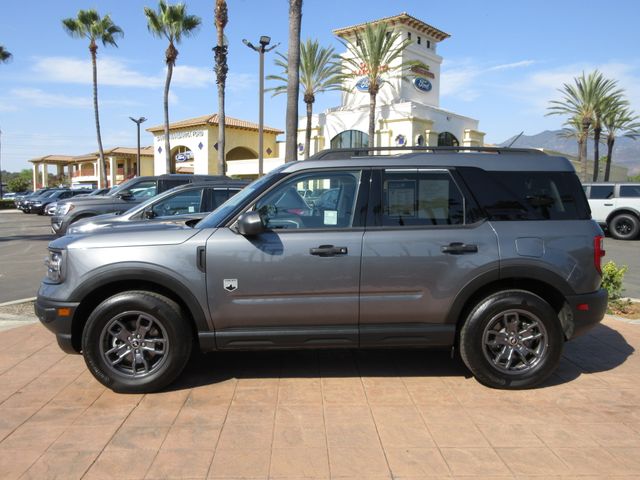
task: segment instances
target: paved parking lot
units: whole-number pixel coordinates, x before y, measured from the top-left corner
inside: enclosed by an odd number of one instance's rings
[[[355,479],[480,478],[640,478],[640,361],[635,350],[640,347],[640,326],[609,318],[589,334],[568,344],[559,370],[542,389],[509,392],[487,389],[468,376],[460,361],[450,359],[447,352],[401,351],[396,350],[221,353],[195,357],[178,383],[168,391],[151,395],[117,395],[102,387],[88,374],[81,357],[62,354],[49,331],[36,324],[0,332],[0,478],[155,478],[351,478]]]

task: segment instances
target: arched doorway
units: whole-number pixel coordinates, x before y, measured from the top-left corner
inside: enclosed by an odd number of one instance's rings
[[[184,146],[177,146],[171,150],[171,158],[174,163],[175,167],[175,173],[184,174],[190,174],[194,173],[194,156],[192,151],[188,147]]]
[[[333,137],[330,143],[332,149],[339,148],[348,148],[369,147],[369,135],[363,132],[356,130],[348,130],[340,133]]]
[[[459,147],[459,142],[457,138],[453,134],[449,132],[443,132],[438,135],[438,146],[455,147]]]
[[[243,147],[239,146],[241,147],[236,147],[228,151],[226,155],[226,160],[235,160],[254,159],[258,158],[258,154],[247,147]]]

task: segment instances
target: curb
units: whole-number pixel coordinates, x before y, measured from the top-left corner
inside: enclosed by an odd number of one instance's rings
[[[8,306],[35,301],[37,297],[29,297],[31,298],[27,298],[10,301],[2,303],[0,303],[0,307]]]

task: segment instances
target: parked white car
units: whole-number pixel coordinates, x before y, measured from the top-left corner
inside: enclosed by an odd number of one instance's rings
[[[622,240],[632,240],[640,236],[640,183],[588,183],[583,185],[588,199],[592,214],[592,218],[602,226],[606,228],[612,237]]]

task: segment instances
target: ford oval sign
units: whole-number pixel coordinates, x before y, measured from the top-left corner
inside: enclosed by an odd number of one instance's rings
[[[432,86],[431,82],[427,79],[423,77],[416,77],[413,82],[415,87],[419,90],[423,92],[428,92],[432,90]]]
[[[369,88],[369,81],[368,77],[362,77],[356,82],[355,86],[358,91],[364,92],[368,92]]]

